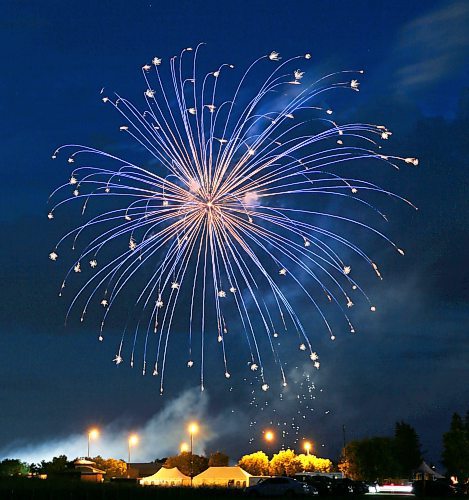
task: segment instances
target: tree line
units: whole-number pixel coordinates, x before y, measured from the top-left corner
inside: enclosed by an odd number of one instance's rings
[[[349,442],[342,451],[342,455],[338,467],[347,477],[359,480],[372,481],[393,478],[408,478],[415,469],[422,463],[423,459],[420,441],[415,429],[403,421],[395,423],[394,437],[373,437]],[[442,462],[446,469],[447,476],[455,476],[461,479],[469,477],[469,411],[464,420],[459,414],[455,413],[452,418],[449,430],[443,434],[443,445]]]
[[[344,475],[353,479],[369,481],[381,480],[389,478],[405,478],[410,476],[411,472],[419,466],[423,459],[420,441],[415,429],[407,423],[401,421],[396,423],[393,437],[374,437],[351,441],[344,447],[337,467]],[[274,454],[271,460],[263,451],[244,455],[237,464],[252,475],[293,475],[297,472],[307,471],[316,472],[329,472],[335,468],[331,460],[303,454],[296,455],[294,451],[287,449]],[[446,469],[447,476],[457,476],[461,481],[469,477],[469,411],[464,418],[455,412],[452,418],[449,430],[443,434],[443,445],[442,462]],[[155,461],[167,468],[177,467],[183,474],[195,476],[211,466],[227,466],[230,458],[224,453],[217,451],[208,457],[187,452]],[[0,464],[0,476],[8,476],[25,475],[30,473],[51,475],[64,472],[73,467],[73,461],[69,461],[64,454],[49,461],[44,460],[38,464],[29,464],[18,459],[4,459]],[[97,456],[92,459],[98,468],[106,472],[106,478],[127,476],[127,463],[121,460]]]

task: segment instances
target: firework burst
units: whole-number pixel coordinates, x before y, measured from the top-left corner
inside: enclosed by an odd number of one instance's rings
[[[411,203],[368,181],[337,173],[354,163],[372,161],[396,167],[399,161],[416,165],[418,160],[380,154],[380,142],[389,138],[392,133],[383,126],[358,123],[342,125],[331,119],[332,110],[316,105],[324,93],[336,89],[359,90],[359,71],[343,71],[312,81],[305,67],[312,63],[310,54],[283,60],[277,51],[254,60],[235,85],[229,97],[222,82],[237,70],[226,63],[205,74],[197,68],[200,45],[166,61],[157,57],[143,67],[145,110],[141,110],[120,95],[107,96],[102,89],[102,101],[113,107],[122,117],[121,131],[131,136],[151,159],[144,167],[95,148],[72,144],[57,148],[52,158],[67,150],[69,164],[78,164],[67,183],[55,190],[51,197],[66,193],[49,211],[48,218],[52,221],[63,204],[81,202],[84,221],[65,235],[49,255],[52,262],[58,260],[65,241],[80,251],[61,286],[86,267],[91,272],[72,299],[68,314],[78,307],[83,322],[89,308],[96,305],[103,309],[99,337],[101,341],[110,311],[122,307],[118,298],[129,289],[135,294],[130,308],[139,311],[134,335],[123,335],[114,362],[119,365],[126,357],[133,367],[138,346],[143,347],[142,370],[159,377],[162,392],[168,351],[176,321],[178,338],[187,331],[187,367],[199,366],[202,390],[204,386],[204,355],[212,349],[209,336],[219,342],[226,378],[230,378],[227,337],[243,334],[249,351],[248,369],[257,373],[263,390],[268,390],[263,358],[269,356],[279,367],[284,386],[287,382],[276,339],[286,329],[298,336],[298,349],[317,369],[321,365],[311,336],[296,313],[291,297],[300,291],[316,311],[332,341],[335,336],[322,300],[337,306],[350,333],[355,331],[347,311],[353,306],[352,293],[366,300],[371,311],[376,311],[340,253],[361,258],[380,279],[379,267],[363,250],[344,235],[331,229],[330,225],[356,228],[378,235],[403,255],[403,251],[376,229],[351,216],[347,217],[312,209],[315,200],[331,197],[355,204],[355,211],[372,209],[379,216],[383,215],[359,194],[377,192]],[[268,75],[260,80],[255,73],[268,67]],[[91,167],[86,162],[91,154],[96,159]],[[90,204],[99,212],[88,216]],[[107,248],[117,251],[110,258]]]

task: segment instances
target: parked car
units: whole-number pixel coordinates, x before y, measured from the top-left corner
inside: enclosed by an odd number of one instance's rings
[[[359,481],[355,480],[352,485],[354,495],[355,494],[363,495],[369,493],[369,485],[363,481]]]
[[[333,480],[329,477],[318,475],[313,475],[309,473],[298,473],[294,475],[296,479],[305,483],[310,486],[315,488],[320,496],[326,496],[332,494],[333,486]]]
[[[300,481],[287,477],[270,477],[272,478],[267,478],[260,481],[256,484],[245,489],[246,494],[252,496],[282,496],[289,495],[293,496],[300,495],[317,495],[318,493],[316,489]]]

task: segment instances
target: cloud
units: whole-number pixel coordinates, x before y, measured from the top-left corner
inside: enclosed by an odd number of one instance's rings
[[[201,423],[200,431],[194,441],[194,453],[204,453],[209,448],[210,442],[227,434],[234,431],[234,422],[228,409],[217,412],[215,417],[211,416],[209,408],[209,397],[206,391],[202,395],[199,388],[193,388],[187,390],[175,398],[169,401],[162,409],[149,420],[138,428],[132,427],[130,423],[119,419],[100,430],[101,434],[97,441],[92,442],[90,452],[92,456],[100,455],[106,457],[118,458],[127,460],[127,441],[130,431],[139,434],[140,441],[133,452],[131,459],[135,461],[149,461],[179,453],[180,443],[188,438],[186,430],[187,424],[191,419]],[[28,462],[39,462],[44,459],[49,461],[52,457],[64,454],[70,459],[85,455],[87,450],[87,443],[86,434],[82,433],[48,440],[44,442],[31,445],[24,443],[16,442],[0,450],[0,457],[12,457],[19,458]]]
[[[466,58],[468,46],[468,39],[466,32],[469,14],[469,4],[464,1],[455,1],[439,9],[435,10],[412,21],[403,28],[400,39],[398,39],[394,55],[400,65],[397,71],[397,87],[401,89],[405,86],[405,91],[416,91],[423,87],[434,84],[452,77],[462,66]]]

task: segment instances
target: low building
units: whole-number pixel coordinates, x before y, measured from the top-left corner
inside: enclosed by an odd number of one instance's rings
[[[148,477],[144,477],[139,481],[141,485],[146,486],[190,486],[190,477],[184,474],[176,467],[170,469],[162,467],[154,474]]]
[[[75,471],[80,475],[80,480],[89,482],[102,483],[104,480],[104,476],[106,472],[102,470],[95,467],[95,462],[85,459],[77,459],[73,464]]]
[[[224,467],[210,467],[206,470],[193,478],[193,486],[210,486],[233,487],[237,487],[242,488],[248,486],[251,475],[238,466],[233,466],[231,467],[228,466]]]

